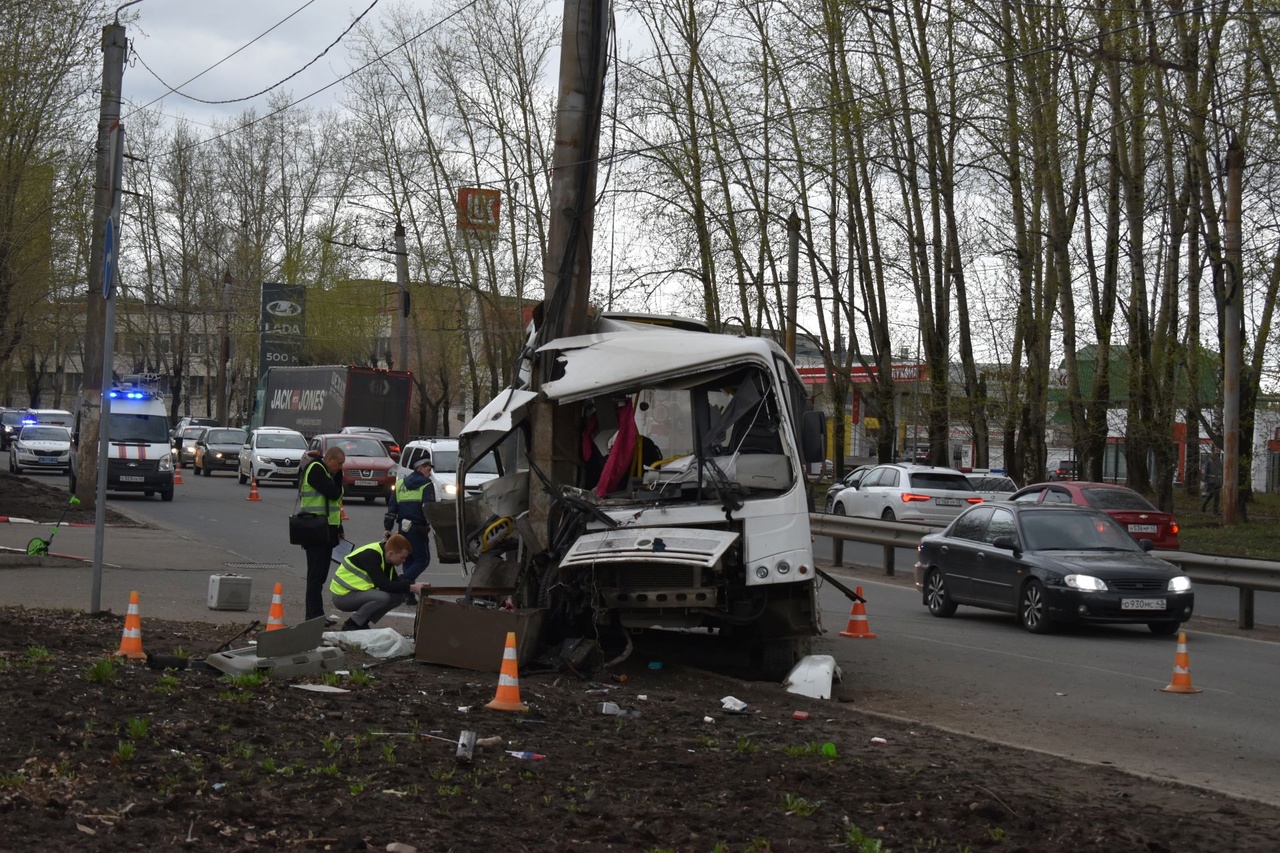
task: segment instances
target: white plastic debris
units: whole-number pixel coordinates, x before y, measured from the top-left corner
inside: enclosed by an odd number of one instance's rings
[[[877,744],[887,744],[887,740],[885,738],[876,736],[871,738],[871,742]]]
[[[807,696],[813,698],[827,699],[831,697],[833,680],[842,677],[833,656],[827,655],[809,655],[800,660],[782,682],[787,692]]]
[[[703,722],[709,724],[714,724],[715,720],[710,716],[704,716]]]
[[[739,712],[743,711],[748,707],[748,703],[745,702],[732,696],[727,696],[722,698],[723,710],[731,712]]]
[[[346,689],[324,684],[292,684],[291,687],[312,692],[336,694],[347,693],[352,692]]]

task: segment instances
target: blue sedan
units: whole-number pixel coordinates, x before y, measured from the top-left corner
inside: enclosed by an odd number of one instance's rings
[[[950,617],[961,604],[1016,614],[1025,629],[1036,634],[1050,632],[1056,624],[1072,622],[1146,624],[1153,633],[1170,636],[1193,614],[1194,602],[1191,581],[1180,569],[1149,554],[1150,542],[1136,543],[1123,527],[1105,513],[1082,506],[997,503],[975,506],[960,515],[942,532],[922,538],[913,574],[924,604],[935,617]]]

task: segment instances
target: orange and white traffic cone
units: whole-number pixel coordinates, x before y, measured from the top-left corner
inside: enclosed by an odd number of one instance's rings
[[[494,699],[484,707],[489,709],[502,711],[527,712],[529,707],[521,702],[519,693],[516,636],[515,632],[507,632],[498,685]]]
[[[277,630],[285,628],[283,607],[282,590],[282,584],[278,581],[274,587],[273,595],[266,627],[267,631]]]
[[[1192,694],[1202,692],[1201,689],[1193,687],[1189,670],[1189,658],[1186,645],[1186,632],[1179,632],[1173,673],[1171,683],[1161,690],[1165,692],[1184,694]]]
[[[859,599],[854,601],[846,630],[838,633],[841,637],[858,638],[875,638],[876,634],[869,631],[869,625],[864,605],[861,600],[863,588],[859,586],[854,589]]]
[[[131,591],[120,647],[116,654],[133,659],[145,659],[146,655],[142,648],[141,627],[138,591]]]
[[[346,521],[351,520],[345,509],[345,506],[340,506],[340,517],[342,521]]]
[[[247,499],[249,501],[261,501],[256,481],[256,478],[251,478],[250,483],[250,490]]]
[[[181,473],[181,466],[174,468],[174,480],[173,478],[174,485],[184,485]]]

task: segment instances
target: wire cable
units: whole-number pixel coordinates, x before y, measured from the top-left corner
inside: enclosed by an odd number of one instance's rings
[[[255,93],[237,98],[213,100],[200,98],[183,93],[165,83],[147,64],[138,52],[134,49],[134,55],[147,71],[171,92],[194,102],[210,105],[221,105],[239,103],[254,99],[270,92],[302,73],[321,59],[349,33],[381,0],[372,0],[369,6],[355,18],[343,32],[317,55],[301,67],[281,80]]]
[[[128,118],[138,111],[145,109],[161,100],[171,93],[182,94],[179,90],[183,87],[191,83],[228,61],[272,32],[316,2],[316,0],[309,0],[293,12],[234,51],[177,86],[170,86],[161,79],[146,63],[142,61],[135,47],[133,51],[134,55],[148,72],[168,90],[164,93],[145,104],[134,108],[123,118]]]

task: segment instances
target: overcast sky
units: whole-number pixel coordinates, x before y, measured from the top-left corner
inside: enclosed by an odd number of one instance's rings
[[[268,94],[236,103],[217,105],[200,103],[167,90],[169,86],[196,98],[213,101],[245,98],[278,82],[304,67],[337,38],[373,0],[144,0],[126,11],[138,16],[126,25],[132,51],[124,76],[122,114],[152,102],[151,109],[202,124],[233,116],[252,106],[261,114],[267,110]],[[298,100],[345,76],[351,67],[346,43],[354,38],[353,32],[315,63],[279,88]],[[341,83],[304,102],[310,107],[332,106],[342,94]],[[363,18],[365,23],[378,21],[387,9],[407,0],[382,0]],[[441,6],[429,0],[408,0],[429,14]]]

